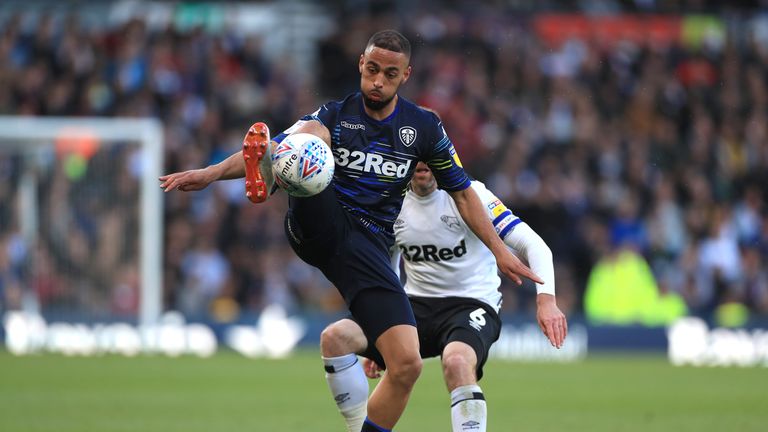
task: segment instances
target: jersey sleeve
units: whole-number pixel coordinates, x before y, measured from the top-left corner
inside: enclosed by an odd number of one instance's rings
[[[519,218],[510,211],[492,192],[488,190],[482,182],[476,181],[471,182],[472,187],[478,195],[497,233],[503,241],[507,237],[514,227],[522,222]]]
[[[446,133],[442,123],[433,113],[428,114],[433,116],[432,129],[433,145],[425,160],[435,177],[439,187],[449,192],[464,190],[470,186],[471,182],[464,169],[453,145]]]
[[[331,131],[336,123],[340,107],[339,102],[329,102],[319,108],[315,112],[306,115],[302,117],[290,127],[276,136],[272,138],[273,141],[280,142],[287,136],[295,131],[303,124],[309,121],[314,120],[318,121]]]

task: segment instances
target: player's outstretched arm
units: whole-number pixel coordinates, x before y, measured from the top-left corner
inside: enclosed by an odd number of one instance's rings
[[[192,170],[169,174],[159,177],[160,186],[166,192],[176,189],[183,191],[197,191],[205,188],[214,181],[241,178],[245,176],[245,165],[241,151],[233,154],[225,160],[217,164],[209,166],[205,168]]]
[[[160,186],[166,192],[173,190],[190,191],[197,191],[205,188],[211,183],[218,180],[225,180],[241,178],[245,176],[245,164],[242,153],[238,151],[220,163],[204,168],[169,174],[159,177]],[[309,133],[317,136],[324,140],[330,147],[331,139],[329,130],[320,122],[316,120],[300,121],[287,131],[288,134],[297,133]]]
[[[540,284],[544,282],[532,270],[525,265],[510,251],[497,234],[486,213],[476,192],[471,187],[460,191],[450,192],[464,221],[478,238],[489,248],[496,258],[497,265],[501,272],[519,285],[522,281],[521,276]]]
[[[536,286],[537,293],[541,293],[555,295],[555,282],[554,275],[553,256],[551,250],[541,237],[526,223],[518,220],[519,223],[512,228],[508,233],[504,234],[503,241],[508,247],[512,248],[515,253],[543,280],[542,284]]]
[[[510,232],[504,237],[504,242],[519,254],[536,274],[540,275],[545,283],[537,286],[537,321],[544,334],[555,348],[560,348],[567,334],[567,320],[556,304],[553,258],[551,250],[540,236],[525,222],[521,222]]]

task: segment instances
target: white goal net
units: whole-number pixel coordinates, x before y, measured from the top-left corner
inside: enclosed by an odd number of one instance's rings
[[[124,321],[144,325],[155,324],[162,311],[162,285],[163,203],[158,181],[163,164],[162,129],[158,121],[151,119],[0,117],[0,315],[15,310],[38,314],[48,320],[67,322],[87,322]]]

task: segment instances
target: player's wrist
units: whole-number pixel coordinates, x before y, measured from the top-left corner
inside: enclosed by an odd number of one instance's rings
[[[499,237],[495,236],[491,241],[489,248],[497,260],[507,254],[511,254],[511,252],[506,245]]]
[[[210,183],[214,181],[222,180],[224,175],[225,171],[222,166],[222,162],[214,165],[211,165],[203,169],[203,171],[208,182]]]
[[[556,304],[556,298],[554,294],[544,293],[541,293],[537,294],[536,299],[537,306]]]

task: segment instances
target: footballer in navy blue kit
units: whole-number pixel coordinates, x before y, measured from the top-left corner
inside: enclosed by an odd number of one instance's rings
[[[336,162],[335,191],[342,205],[355,214],[392,232],[392,225],[398,213],[409,181],[412,176],[417,161],[427,162],[433,169],[439,185],[443,190],[450,191],[463,190],[470,186],[469,179],[461,167],[452,144],[436,115],[415,105],[402,97],[398,98],[393,114],[382,120],[375,120],[365,113],[362,96],[359,92],[349,96],[341,101],[329,103],[304,120],[315,119],[324,124],[331,132],[331,145]]]
[[[422,366],[413,312],[398,277],[390,266],[390,250],[394,243],[393,224],[400,210],[407,186],[418,161],[427,162],[441,188],[449,192],[465,222],[495,255],[499,270],[519,284],[523,276],[541,284],[540,279],[504,246],[487,218],[479,198],[469,187],[470,182],[437,116],[398,96],[397,91],[410,77],[410,42],[394,29],[373,34],[359,59],[360,91],[340,101],[328,103],[271,140],[268,127],[263,123],[255,123],[246,134],[242,150],[216,165],[159,177],[163,189],[189,191],[204,189],[213,181],[245,177],[246,196],[255,203],[266,202],[273,190],[274,181],[271,162],[271,149],[291,133],[309,133],[321,138],[332,150],[335,162],[334,178],[329,187],[311,197],[289,197],[289,210],[285,220],[285,230],[291,246],[302,259],[321,270],[341,293],[356,321],[387,364],[387,373],[367,401],[349,401],[352,409],[366,417],[361,431],[387,431],[393,428],[402,414]],[[327,374],[334,375],[353,367],[362,368],[353,353],[335,357],[322,353]]]
[[[286,230],[292,246],[302,259],[320,268],[339,289],[350,309],[357,307],[354,300],[359,291],[371,288],[402,292],[399,280],[389,266],[389,251],[394,242],[393,225],[398,214],[409,182],[418,161],[425,161],[432,167],[441,189],[449,191],[465,190],[471,182],[458,162],[458,157],[438,118],[433,114],[400,97],[392,113],[383,120],[375,120],[365,113],[362,93],[355,93],[340,101],[328,103],[312,114],[304,117],[300,122],[317,120],[330,131],[332,149],[336,165],[334,179],[330,187],[316,197],[306,198],[289,197],[291,209],[286,219]],[[407,309],[386,310],[381,302],[389,300],[378,297],[375,303],[380,309],[366,331],[372,341],[393,324],[411,323]],[[330,230],[325,218],[319,216],[326,212],[336,220],[350,219],[347,227],[337,224]],[[301,223],[296,223],[297,211],[302,211],[311,216]],[[370,242],[363,242],[361,238],[370,238],[377,250],[369,250]],[[273,139],[279,143],[288,133],[282,133]],[[348,232],[346,228],[363,231],[359,233]],[[330,209],[336,202],[342,209]],[[306,236],[308,230],[319,234]],[[345,259],[329,259],[333,256]]]

